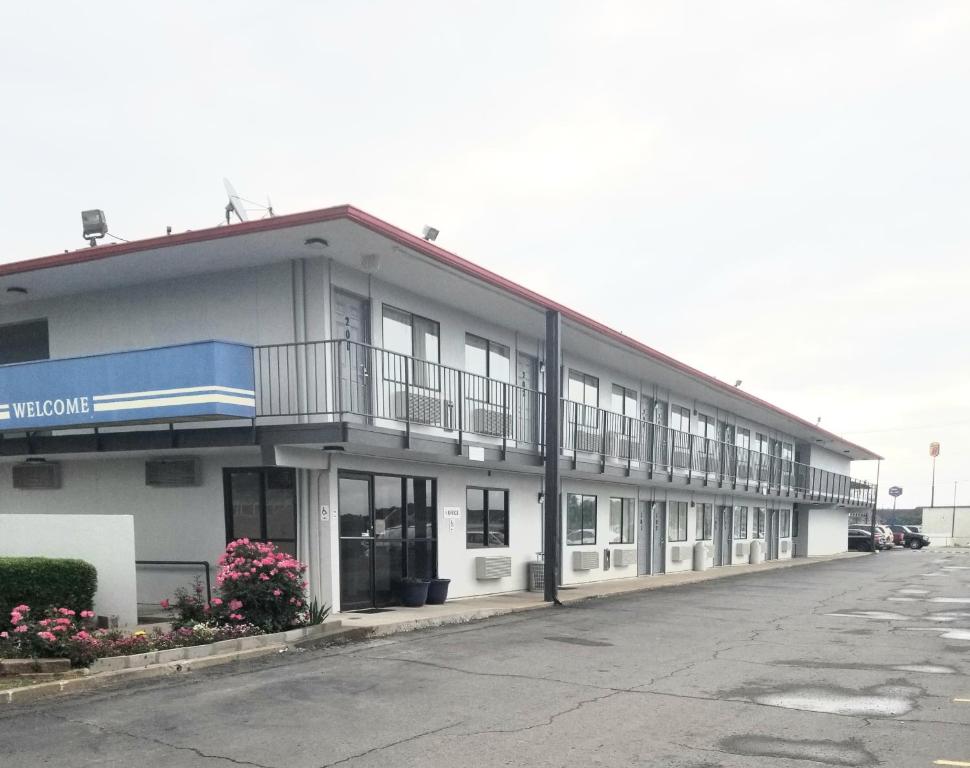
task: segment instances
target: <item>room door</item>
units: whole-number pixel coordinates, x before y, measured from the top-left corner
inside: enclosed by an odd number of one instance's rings
[[[370,376],[372,365],[370,343],[370,304],[369,299],[335,288],[332,300],[332,326],[334,338],[341,340],[335,348],[337,375],[337,409],[340,413],[371,414]],[[313,368],[313,360],[308,365]]]
[[[651,574],[661,574],[665,572],[666,562],[666,502],[651,502],[652,529],[651,544],[652,548],[651,565]]]
[[[516,383],[514,425],[515,432],[514,439],[526,445],[537,445],[540,427],[539,422],[538,394],[539,389],[538,372],[538,363],[536,357],[519,351],[516,358]]]
[[[767,546],[766,559],[771,560],[778,559],[779,540],[778,536],[779,532],[779,509],[768,509],[767,514],[766,537]]]
[[[733,528],[732,506],[721,506],[715,508],[715,521],[713,534],[714,538],[714,565],[730,565],[732,561],[732,549],[733,541],[732,536]]]
[[[638,575],[646,575],[650,573],[650,561],[652,530],[650,518],[650,504],[646,501],[640,501],[638,507],[637,555]]]

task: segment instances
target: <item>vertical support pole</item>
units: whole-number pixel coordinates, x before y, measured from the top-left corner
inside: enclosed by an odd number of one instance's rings
[[[870,532],[873,550],[872,548],[873,553],[878,552],[875,548],[875,528],[877,519],[878,488],[881,465],[881,461],[877,461],[877,474],[873,498],[871,515]]]
[[[547,309],[546,316],[545,360],[545,389],[547,402],[545,424],[545,480],[544,503],[544,600],[548,602],[558,602],[558,565],[560,554],[560,495],[559,491],[560,481],[559,471],[560,435],[561,423],[560,419],[561,317],[558,311]]]
[[[457,374],[457,387],[458,393],[456,406],[457,410],[458,426],[458,456],[463,455],[464,431],[464,416],[465,404],[463,387],[464,377],[464,373],[460,370]]]

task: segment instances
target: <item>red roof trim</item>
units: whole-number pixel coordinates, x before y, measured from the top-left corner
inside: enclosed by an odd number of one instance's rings
[[[675,370],[699,379],[716,389],[774,412],[803,426],[813,432],[841,442],[877,458],[883,458],[864,448],[778,407],[679,361],[578,312],[545,297],[491,271],[350,205],[342,205],[325,209],[278,216],[266,219],[163,236],[137,241],[81,249],[71,252],[0,265],[0,277],[28,272],[101,260],[148,250],[196,243],[329,221],[344,218],[422,254],[546,309],[555,309],[564,317],[610,338]]]

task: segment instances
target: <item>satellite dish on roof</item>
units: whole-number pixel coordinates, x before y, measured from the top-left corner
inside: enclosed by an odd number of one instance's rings
[[[243,204],[243,200],[239,197],[230,181],[224,177],[224,185],[228,198],[228,202],[225,209],[226,223],[231,224],[231,216],[234,212],[240,222],[244,222],[248,221],[248,216]]]

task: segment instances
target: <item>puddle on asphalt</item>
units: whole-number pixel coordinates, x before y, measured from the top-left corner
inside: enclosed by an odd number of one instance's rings
[[[781,687],[764,685],[719,692],[719,697],[746,700],[767,706],[837,715],[865,717],[898,717],[907,713],[915,707],[915,697],[921,692],[917,687],[904,685],[894,686],[881,685],[858,689],[847,689],[834,686],[812,685]]]
[[[956,628],[917,627],[911,627],[907,628],[901,628],[907,631],[928,631],[940,633],[939,636],[943,639],[966,640],[970,641],[970,629]]]
[[[836,689],[806,687],[793,689],[789,691],[766,694],[755,697],[754,701],[760,704],[798,710],[841,715],[849,715],[867,717],[896,717],[908,713],[914,706],[912,699],[899,695],[886,694],[882,695],[850,693]]]
[[[856,663],[849,664],[808,660],[780,660],[771,663],[776,666],[795,667],[811,669],[822,669],[837,670],[841,669],[855,671],[862,670],[884,672],[905,672],[929,674],[955,674],[957,670],[950,667],[927,662],[911,664],[895,665]]]
[[[557,636],[544,637],[547,640],[555,642],[591,647],[609,647],[614,645],[613,643],[602,641],[589,640],[584,638]]]
[[[858,739],[852,739],[845,741],[798,740],[754,735],[738,735],[721,740],[718,745],[722,751],[740,756],[763,757],[810,761],[827,765],[857,767],[874,765],[878,763],[877,757],[866,749]]]
[[[912,617],[890,612],[882,611],[856,611],[854,612],[841,612],[824,614],[827,616],[855,618],[892,621],[910,621]]]
[[[949,603],[970,604],[970,597],[934,597],[929,599],[930,602],[939,603]]]
[[[898,665],[890,668],[898,671],[931,674],[955,674],[956,670],[952,668],[940,665],[924,664],[914,664],[910,665]]]
[[[909,597],[890,597],[887,601],[900,602],[918,602],[921,598]]]
[[[897,590],[898,593],[902,595],[928,595],[930,591],[921,589],[908,587]]]

